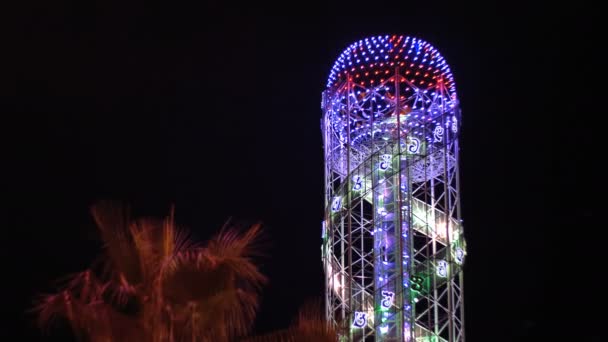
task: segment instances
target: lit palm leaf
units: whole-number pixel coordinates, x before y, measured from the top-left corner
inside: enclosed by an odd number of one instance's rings
[[[258,293],[265,279],[251,259],[257,252],[255,245],[260,233],[260,226],[255,226],[241,235],[230,229],[225,229],[204,247],[196,247],[184,233],[176,228],[172,214],[163,221],[147,220],[131,221],[127,209],[107,203],[102,203],[91,209],[104,243],[103,269],[98,280],[93,269],[72,276],[67,284],[59,293],[46,296],[35,306],[40,326],[46,327],[58,316],[67,319],[76,337],[81,340],[92,341],[219,341],[229,341],[250,331],[259,302]]]

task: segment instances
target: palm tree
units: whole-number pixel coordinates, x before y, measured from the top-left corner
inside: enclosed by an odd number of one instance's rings
[[[195,245],[183,231],[177,228],[172,214],[163,220],[131,220],[127,209],[106,202],[92,207],[92,213],[105,244],[101,267],[93,267],[70,277],[65,286],[57,293],[44,296],[38,302],[35,308],[40,326],[45,327],[58,315],[66,318],[74,334],[80,340],[95,341],[229,341],[249,333],[259,304],[259,291],[266,280],[251,259],[256,255],[256,244],[260,231],[260,225],[255,225],[241,235],[226,226],[205,245]]]
[[[91,210],[104,244],[104,255],[91,268],[71,276],[59,292],[41,297],[35,307],[39,325],[45,329],[57,317],[64,317],[78,340],[95,342],[142,341],[147,342],[210,341],[219,342],[243,339],[250,333],[259,304],[259,293],[266,280],[252,260],[259,255],[260,224],[254,225],[241,234],[225,225],[218,234],[204,245],[194,244],[186,233],[175,225],[173,212],[163,220],[142,219],[132,220],[126,207],[102,201]],[[304,307],[294,325],[288,329],[250,339],[252,341],[337,341],[337,334],[325,323],[314,303]]]

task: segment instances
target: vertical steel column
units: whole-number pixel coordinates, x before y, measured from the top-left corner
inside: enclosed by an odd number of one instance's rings
[[[348,263],[348,277],[349,281],[348,296],[348,323],[352,322],[353,308],[353,299],[352,286],[353,282],[352,269],[352,210],[351,200],[350,183],[351,172],[350,168],[351,144],[350,124],[351,120],[351,107],[350,103],[351,87],[350,78],[347,81],[347,121],[346,125],[347,137],[347,144],[346,153],[347,163],[345,181],[347,196],[346,202],[348,206],[347,209],[347,221],[348,243],[347,247]],[[351,341],[352,339],[352,330],[349,329]]]
[[[401,186],[401,176],[402,172],[401,161],[401,141],[400,108],[400,80],[399,69],[398,65],[395,69],[395,113],[397,117],[397,165],[397,191],[398,195],[397,206],[395,213],[398,214],[398,223],[395,229],[395,239],[397,252],[396,263],[398,264],[397,269],[396,289],[397,303],[399,303],[399,313],[397,321],[397,336],[402,337],[404,332],[405,314],[404,309],[412,305],[409,302],[409,296],[404,296],[403,275],[403,242],[404,242],[402,230],[403,226],[402,206],[403,206]],[[408,321],[411,319],[408,316]],[[411,322],[408,323],[411,327]]]

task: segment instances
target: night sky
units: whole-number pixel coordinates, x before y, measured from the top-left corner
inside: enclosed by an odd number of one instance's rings
[[[152,5],[139,0],[123,4],[51,1],[20,6],[10,20],[9,39],[4,43],[0,93],[4,109],[0,126],[2,159],[2,270],[2,340],[39,341],[40,335],[25,312],[36,293],[52,290],[55,278],[86,268],[101,250],[88,208],[98,199],[126,200],[138,215],[164,216],[174,203],[178,223],[189,228],[200,241],[212,236],[229,217],[243,224],[264,223],[269,255],[260,262],[271,283],[263,291],[263,305],[255,326],[258,333],[287,326],[305,299],[323,297],[323,278],[320,258],[323,182],[320,100],[332,63],[351,42],[376,34],[404,34],[424,39],[439,49],[453,70],[462,109],[461,152],[461,194],[468,253],[464,274],[467,341],[539,341],[560,336],[599,341],[599,333],[593,331],[601,316],[587,311],[597,278],[590,263],[600,258],[591,208],[584,204],[598,195],[594,179],[602,173],[588,163],[594,136],[592,62],[596,55],[589,36],[597,29],[594,18],[582,16],[576,3],[563,8],[508,2],[504,5],[416,4],[351,3],[347,6],[286,2],[279,8],[274,5],[200,2],[194,5]]]

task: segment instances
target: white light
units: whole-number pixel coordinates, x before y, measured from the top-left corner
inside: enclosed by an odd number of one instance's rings
[[[464,255],[464,251],[462,248],[458,247],[457,247],[455,251],[455,259],[456,263],[461,264],[463,263]]]
[[[408,152],[414,154],[418,153],[420,149],[420,140],[416,138],[412,137],[411,136],[406,144],[407,153]]]
[[[386,334],[388,331],[388,326],[381,326],[380,329],[380,333],[382,334]]]
[[[436,270],[436,274],[440,277],[444,278],[447,277],[448,264],[447,263],[445,260],[439,260],[437,263]]]
[[[355,176],[353,180],[354,184],[353,186],[353,190],[356,191],[360,190],[362,187],[362,180],[361,176],[357,176],[359,175]]]
[[[385,170],[389,168],[390,167],[390,163],[392,159],[392,155],[388,154],[385,154],[380,156],[381,160],[380,167],[381,170]]]
[[[394,302],[394,296],[395,296],[394,292],[388,291],[382,291],[382,298],[383,296],[381,303],[382,308],[387,309],[391,308]]]
[[[355,311],[354,314],[354,318],[352,326],[356,328],[362,328],[366,326],[367,324],[367,314],[368,313]]]
[[[326,235],[326,222],[324,219],[322,222],[322,238],[324,239]]]
[[[341,208],[341,197],[335,197],[333,200],[331,208],[332,212],[336,212],[340,210]]]
[[[439,126],[436,126],[433,133],[434,133],[434,142],[441,142],[443,137],[444,130],[442,126],[441,128],[441,125],[437,125]]]

